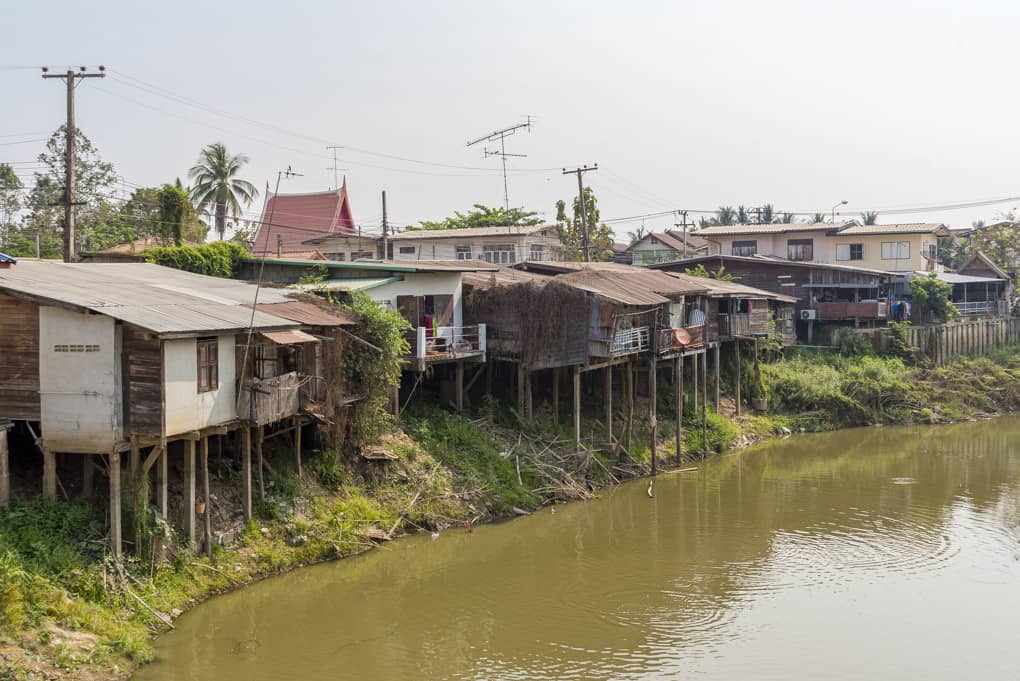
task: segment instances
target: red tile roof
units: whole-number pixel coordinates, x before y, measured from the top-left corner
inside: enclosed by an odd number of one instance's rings
[[[277,194],[268,196],[252,250],[253,254],[274,256],[278,253],[278,237],[282,237],[282,247],[279,251],[284,255],[299,252],[308,252],[308,247],[303,242],[315,237],[336,234],[356,234],[356,225],[350,205],[345,179],[343,185],[338,191],[303,194]]]

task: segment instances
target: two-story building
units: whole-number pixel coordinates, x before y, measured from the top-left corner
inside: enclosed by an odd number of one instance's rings
[[[511,265],[525,261],[563,260],[563,250],[555,224],[554,225],[512,226],[481,227],[441,230],[408,230],[389,237],[390,258],[395,261],[432,261],[477,260],[496,265]]]

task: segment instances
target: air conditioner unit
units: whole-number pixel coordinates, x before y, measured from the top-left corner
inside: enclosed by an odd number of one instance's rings
[[[812,309],[804,309],[800,311],[800,320],[816,320],[816,310]]]

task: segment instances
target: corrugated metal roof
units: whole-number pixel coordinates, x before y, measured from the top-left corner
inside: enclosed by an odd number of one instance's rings
[[[394,276],[390,277],[353,278],[343,279],[330,279],[320,282],[308,284],[294,284],[292,288],[303,291],[362,291],[405,280],[403,276]]]
[[[778,300],[782,302],[794,303],[799,302],[797,298],[771,292],[748,286],[732,281],[691,276],[685,275],[690,279],[704,284],[708,290],[708,296],[719,297],[762,298]]]
[[[825,231],[839,231],[855,223],[851,221],[841,221],[837,222],[807,223],[784,223],[750,224],[719,225],[702,228],[692,233],[702,237],[740,235],[747,234],[776,234],[792,232]]]
[[[496,226],[435,230],[426,230],[422,229],[410,230],[395,234],[389,237],[392,241],[450,239],[490,236],[529,236],[541,231],[555,228],[555,225],[545,224],[547,225],[523,226]]]
[[[981,277],[966,275],[950,272],[937,272],[936,278],[944,282],[952,284],[989,283],[1004,283],[1002,279],[990,277]],[[916,277],[925,277],[930,275],[930,272],[918,271],[907,275],[908,279]]]
[[[355,325],[357,321],[353,315],[346,311],[327,302],[323,301],[321,306],[314,303],[301,301],[284,302],[256,305],[256,309],[261,312],[310,326],[322,326],[327,327]]]
[[[761,255],[749,256],[716,255],[699,256],[667,263],[660,263],[649,265],[650,269],[662,269],[671,271],[675,268],[720,262],[724,263],[728,261],[781,266],[834,270],[865,274],[879,275],[887,277],[893,276],[887,271],[846,265],[800,261],[793,261],[781,258]]]
[[[473,260],[451,261],[402,261],[388,260],[324,261],[290,258],[266,258],[265,263],[269,265],[292,265],[302,267],[323,266],[329,269],[343,270],[382,271],[403,273],[491,271],[495,271],[497,267],[491,264]],[[257,264],[263,261],[259,258],[249,258],[244,261]]]
[[[524,283],[532,283],[541,285],[551,280],[551,276],[504,267],[500,267],[496,272],[481,272],[463,273],[462,278],[463,285],[482,290],[500,286],[505,286]]]
[[[910,234],[943,232],[948,236],[949,230],[941,223],[906,223],[904,224],[862,225],[854,225],[840,231],[839,236],[898,234]]]
[[[253,314],[249,305],[254,301],[256,287],[251,283],[194,274],[146,263],[68,263],[33,260],[23,260],[9,269],[0,270],[0,289],[44,301],[93,311],[163,335],[212,332],[245,329],[252,323],[256,329],[285,328],[295,326],[295,321],[258,311]],[[291,302],[294,294],[284,289],[262,288],[258,295],[260,302],[272,303]]]
[[[269,340],[277,344],[286,345],[313,342],[317,342],[316,337],[304,332],[300,330],[292,329],[293,330],[273,331],[264,331],[260,335]]]
[[[706,292],[706,287],[688,277],[669,274],[656,270],[612,263],[589,263],[584,267],[568,274],[557,277],[556,281],[580,287],[607,298],[626,305],[656,305],[669,302],[668,295],[692,295]]]

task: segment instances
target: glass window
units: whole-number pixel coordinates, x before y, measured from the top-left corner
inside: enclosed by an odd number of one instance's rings
[[[498,245],[484,246],[483,251],[485,261],[492,264],[497,264],[510,265],[516,263],[515,251],[512,244],[502,244]]]
[[[400,246],[398,252],[403,255],[410,254],[415,254],[415,246]]]
[[[531,244],[530,249],[530,259],[534,261],[543,261],[544,249],[543,245],[539,244]]]
[[[792,261],[809,261],[813,260],[813,239],[790,239],[788,242],[788,259]]]
[[[905,260],[910,258],[910,242],[902,241],[904,242],[883,242],[881,246],[881,258],[884,260]]]
[[[731,245],[731,254],[735,256],[752,256],[757,254],[757,240],[748,240],[746,241],[733,241]]]
[[[371,260],[376,258],[374,251],[354,251],[351,255],[351,261],[362,260]]]
[[[197,384],[199,393],[218,390],[218,338],[212,337],[210,338],[199,338],[197,342]]]
[[[456,260],[472,260],[472,250],[470,245],[458,245],[455,247],[456,253]]]
[[[863,244],[842,244],[837,245],[836,254],[837,261],[842,261],[863,260]]]

